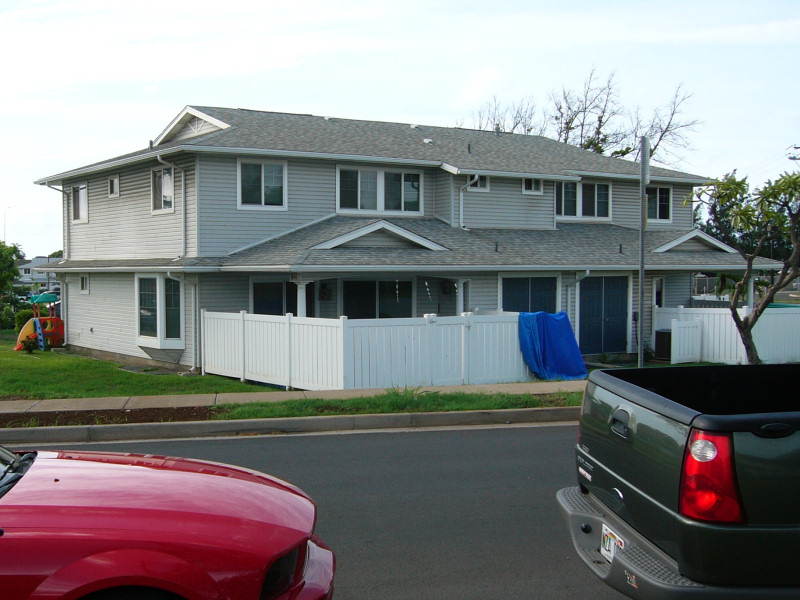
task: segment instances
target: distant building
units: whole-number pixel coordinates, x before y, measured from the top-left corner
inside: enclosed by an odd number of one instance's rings
[[[37,256],[29,260],[22,260],[17,262],[17,266],[19,270],[19,277],[14,282],[14,287],[20,287],[27,286],[37,290],[43,287],[48,290],[56,289],[60,289],[60,285],[55,273],[38,271],[37,268],[51,263],[55,264],[63,259],[56,257]]]

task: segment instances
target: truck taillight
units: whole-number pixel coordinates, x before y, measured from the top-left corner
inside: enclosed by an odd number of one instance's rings
[[[735,476],[732,438],[730,434],[708,432],[692,429],[689,438],[683,462],[680,495],[680,511],[682,515],[694,519],[713,522],[741,523],[745,520]]]

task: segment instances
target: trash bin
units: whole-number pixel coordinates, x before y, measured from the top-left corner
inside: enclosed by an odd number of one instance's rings
[[[656,330],[655,335],[655,343],[654,358],[658,360],[669,361],[671,360],[671,329],[662,329],[660,330]]]

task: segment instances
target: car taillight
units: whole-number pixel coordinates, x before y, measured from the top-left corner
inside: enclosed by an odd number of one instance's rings
[[[734,470],[732,438],[730,434],[708,432],[692,429],[689,438],[683,462],[680,493],[680,511],[682,515],[694,519],[713,522],[736,523],[744,523],[744,513],[738,491]]]

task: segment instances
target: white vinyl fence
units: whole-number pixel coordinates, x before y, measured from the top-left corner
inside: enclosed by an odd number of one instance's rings
[[[434,315],[409,319],[328,319],[212,312],[203,311],[203,372],[217,374],[293,388],[315,390],[403,387],[437,385],[482,384],[529,381],[535,379],[523,360],[518,339],[518,315],[514,313],[497,315],[477,315],[466,313],[456,317],[441,317]]]
[[[728,308],[656,308],[654,312],[654,330],[671,329],[671,360],[673,364],[688,362],[710,362],[730,364],[743,364],[747,362],[744,348],[732,317]],[[754,339],[760,358],[767,363],[779,363],[800,362],[800,306],[795,307],[776,307],[767,309],[758,320],[753,332]],[[748,308],[739,309],[739,314],[744,316]]]

